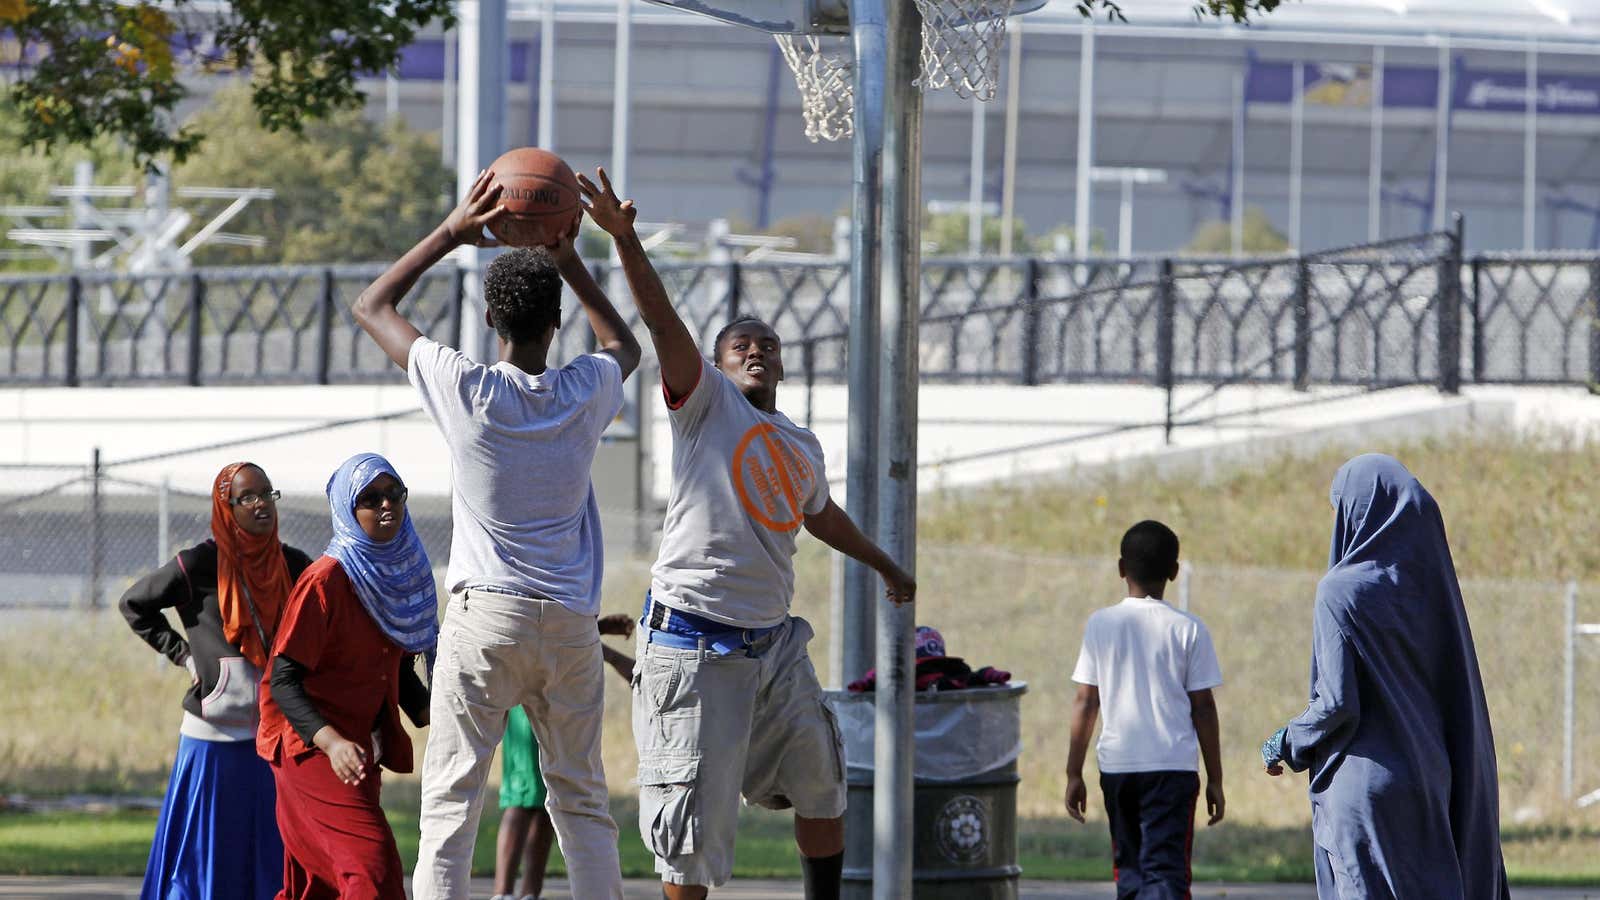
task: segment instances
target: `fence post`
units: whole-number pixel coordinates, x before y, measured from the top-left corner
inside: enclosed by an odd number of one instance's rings
[[[158,488],[157,503],[157,549],[156,566],[163,565],[169,557],[170,537],[170,476],[163,476]]]
[[[1165,390],[1164,432],[1165,443],[1171,445],[1173,426],[1173,394],[1175,387],[1175,299],[1173,283],[1174,262],[1170,259],[1162,259],[1157,287],[1158,295],[1156,350],[1157,378],[1159,386]]]
[[[202,311],[204,306],[205,286],[202,276],[197,272],[191,275],[190,282],[187,375],[187,385],[197,387],[201,385],[202,351]]]
[[[453,270],[450,296],[451,312],[449,324],[449,346],[460,348],[463,329],[463,321],[465,313],[465,282],[466,272],[464,268],[458,265]]]
[[[1030,387],[1039,384],[1039,329],[1041,314],[1039,299],[1039,285],[1041,277],[1041,268],[1037,258],[1030,257],[1025,260],[1025,268],[1023,288],[1024,319],[1023,323],[1022,372],[1022,383]]]
[[[727,320],[731,322],[739,316],[742,299],[742,285],[740,264],[738,260],[730,260],[727,264],[727,285],[726,294]]]
[[[328,385],[330,381],[332,328],[334,316],[335,289],[334,274],[332,268],[324,268],[322,275],[322,288],[319,303],[318,329],[316,351],[316,383],[320,385]]]
[[[1591,312],[1589,349],[1590,371],[1589,389],[1593,393],[1600,392],[1600,261],[1596,261],[1592,266],[1590,276],[1590,298],[1593,304]]]
[[[1295,391],[1303,392],[1308,390],[1311,378],[1310,366],[1311,314],[1310,308],[1311,270],[1306,258],[1303,254],[1297,260],[1294,314],[1293,382]]]
[[[1460,327],[1463,308],[1461,270],[1463,263],[1462,249],[1464,234],[1464,218],[1457,212],[1453,217],[1453,228],[1447,233],[1448,249],[1440,264],[1442,268],[1439,278],[1438,339],[1439,390],[1443,393],[1453,395],[1460,392]]]
[[[101,451],[97,445],[92,452],[90,475],[90,490],[88,514],[89,566],[85,604],[88,609],[96,609],[100,606],[101,581],[103,565],[102,546],[102,503],[101,490],[102,474]]]
[[[1474,383],[1483,383],[1486,356],[1481,306],[1481,288],[1483,257],[1480,255],[1473,258],[1470,265],[1472,288],[1471,313],[1473,324],[1472,347],[1472,374]]]
[[[80,385],[79,359],[81,334],[82,296],[82,282],[75,273],[68,279],[65,361],[64,384],[68,387],[76,387]]]
[[[813,428],[814,416],[815,351],[814,339],[808,337],[801,345],[802,355],[802,363],[805,373],[806,409],[805,427],[809,430]]]
[[[1575,662],[1577,627],[1577,581],[1570,581],[1566,589],[1563,644],[1565,649],[1564,666],[1562,780],[1562,794],[1564,799],[1571,800],[1574,794],[1573,783],[1575,712]]]

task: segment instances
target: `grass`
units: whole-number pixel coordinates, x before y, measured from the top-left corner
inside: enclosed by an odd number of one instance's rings
[[[1031,686],[1024,699],[1019,814],[1023,816],[1022,862],[1031,876],[1098,878],[1107,864],[1103,814],[1093,807],[1088,827],[1060,820],[1070,674],[1086,614],[1121,597],[1113,560],[1122,529],[1141,518],[1161,518],[1183,537],[1191,607],[1212,629],[1227,682],[1220,690],[1229,821],[1197,838],[1197,872],[1233,878],[1308,877],[1308,807],[1303,779],[1262,777],[1255,751],[1261,740],[1305,704],[1311,602],[1329,541],[1328,482],[1347,452],[1270,459],[1200,484],[1179,478],[1085,475],[935,496],[924,501],[920,525],[918,622],[939,626],[953,654],[1008,669]],[[1497,737],[1507,863],[1522,883],[1567,879],[1600,884],[1600,862],[1593,854],[1600,809],[1576,810],[1561,797],[1562,632],[1565,583],[1578,581],[1580,619],[1600,622],[1600,543],[1594,540],[1593,498],[1600,495],[1600,445],[1487,434],[1390,447],[1432,491],[1443,509],[1472,622]],[[0,684],[27,688],[0,691],[0,721],[24,726],[0,729],[0,793],[161,793],[173,755],[184,676],[146,649],[115,614],[0,611]],[[1600,682],[1600,653],[1582,653],[1577,660],[1576,786],[1581,794],[1600,786],[1600,720],[1591,686]],[[614,798],[631,803],[634,759],[626,684],[608,675],[604,757]],[[807,541],[798,560],[795,608],[819,632],[812,648],[819,670],[827,669],[829,562],[818,544]],[[741,827],[740,873],[795,874],[786,819],[755,816]],[[633,609],[648,579],[649,559],[608,558],[607,608]],[[46,819],[6,814],[0,817],[0,871],[18,871],[10,846],[42,846],[51,831]],[[63,844],[65,856],[98,856],[101,840],[110,859],[138,815],[120,814]],[[385,781],[398,835],[414,835],[414,777]],[[648,872],[630,812],[619,811],[625,865]],[[148,824],[134,860],[141,864]]]

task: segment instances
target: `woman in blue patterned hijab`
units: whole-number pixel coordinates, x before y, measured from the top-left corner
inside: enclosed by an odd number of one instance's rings
[[[408,493],[396,470],[382,455],[362,452],[345,461],[330,478],[326,490],[332,512],[333,536],[325,552],[339,561],[364,608],[388,638],[408,652],[432,654],[438,637],[436,588],[431,564],[404,504]],[[358,519],[358,515],[374,516],[378,538],[369,535]]]

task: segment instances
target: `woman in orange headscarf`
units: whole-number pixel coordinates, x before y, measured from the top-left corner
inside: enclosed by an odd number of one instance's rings
[[[257,691],[281,614],[295,580],[311,563],[306,553],[279,542],[276,502],[279,495],[262,469],[250,462],[225,466],[212,485],[212,538],[188,549],[134,585],[118,604],[134,631],[152,647],[189,673],[190,686],[184,697],[179,747],[146,870],[141,900],[270,900],[282,887],[283,849],[276,822],[274,781],[269,767],[256,755],[254,745],[259,719]],[[165,613],[176,610],[184,631],[175,629]]]

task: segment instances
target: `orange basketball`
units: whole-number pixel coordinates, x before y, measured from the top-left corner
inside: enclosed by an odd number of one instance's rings
[[[514,246],[539,246],[555,244],[581,213],[578,183],[573,171],[563,160],[554,154],[538,148],[526,147],[506,152],[491,165],[495,183],[502,188],[500,202],[508,210],[489,226],[491,233],[503,243]]]

